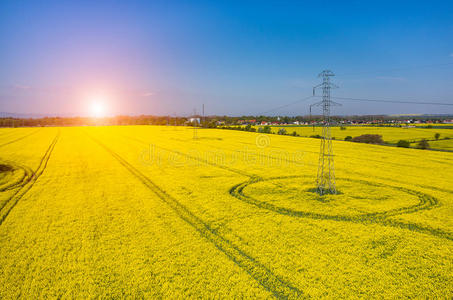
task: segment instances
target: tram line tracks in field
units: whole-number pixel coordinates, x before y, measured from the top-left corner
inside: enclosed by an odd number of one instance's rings
[[[228,170],[232,172],[238,173],[242,172],[241,175],[252,177],[260,177],[253,174],[247,174],[246,172],[230,167],[223,165],[213,163],[209,161],[204,160],[200,160],[199,158],[174,150],[158,146],[154,144],[155,147],[167,151],[192,159],[200,161],[204,163]],[[266,154],[266,158],[270,160],[278,161],[297,165],[302,166],[306,165],[317,166],[317,164],[312,164],[305,162],[300,162],[295,160],[272,156],[271,154]],[[413,184],[422,188],[441,191],[453,194],[453,190],[444,189],[427,185]],[[123,137],[134,140],[140,143],[147,145],[149,144],[144,141],[137,138],[124,135],[122,135]],[[352,171],[348,170],[347,172],[361,176],[366,176],[368,175],[360,172]],[[367,161],[372,161],[380,164],[389,163],[381,160],[373,160],[367,157]],[[396,163],[390,163],[393,165],[407,167],[415,167],[412,165],[402,164]],[[248,155],[256,157],[260,155],[259,153],[250,152],[246,154]],[[209,144],[209,147],[217,149],[224,150],[223,148]],[[383,177],[378,177],[375,175],[373,175],[374,178],[378,178],[387,181],[390,179]],[[308,153],[318,154],[318,152],[312,151],[303,151]],[[353,156],[346,156],[346,158],[356,158]],[[391,181],[396,182],[395,178],[392,178]],[[405,182],[398,181],[400,183],[405,184]],[[274,148],[276,147],[268,146]]]
[[[49,160],[60,135],[59,131],[47,149],[38,166],[31,176],[27,176],[24,182],[17,185],[18,189],[6,200],[0,209],[0,224],[1,226],[9,214],[23,196],[29,191],[39,178],[44,172],[47,166]]]
[[[453,234],[439,229],[414,223],[407,223],[395,220],[389,219],[389,217],[394,217],[405,214],[409,214],[424,210],[432,209],[441,205],[438,199],[428,194],[401,187],[390,186],[390,187],[401,190],[407,193],[415,195],[420,198],[420,203],[412,206],[394,209],[383,213],[375,213],[363,214],[360,218],[356,218],[348,216],[336,216],[318,215],[314,213],[300,213],[283,208],[277,208],[274,206],[263,205],[265,203],[257,200],[252,201],[246,196],[241,194],[242,190],[247,185],[258,182],[272,179],[266,179],[254,174],[249,174],[231,167],[228,167],[208,161],[174,150],[169,149],[155,145],[156,147],[166,151],[172,152],[185,156],[189,158],[198,160],[206,164],[217,167],[249,177],[249,180],[240,184],[233,186],[229,192],[231,196],[264,209],[268,209],[277,213],[298,217],[303,217],[317,219],[322,219],[367,224],[376,224],[404,229],[431,235],[449,240],[453,240]],[[124,136],[126,138],[132,139],[143,144],[148,144],[140,139]],[[435,190],[438,188],[427,186],[415,185],[420,187]],[[364,176],[361,172],[347,171],[357,175]],[[369,185],[369,181],[359,180]],[[453,191],[447,190],[444,192],[453,193]],[[288,176],[295,178],[304,176]],[[298,161],[292,163],[300,164]],[[385,180],[389,180],[386,178],[379,178]],[[377,186],[380,184],[372,184]]]
[[[5,128],[2,130],[6,132],[4,132],[0,133],[0,139],[8,138],[9,137],[14,135],[16,133],[11,129],[9,128],[5,130]]]
[[[165,203],[185,222],[192,227],[203,237],[213,244],[217,249],[223,253],[238,266],[246,272],[264,288],[278,298],[284,299],[291,298],[303,298],[308,296],[304,292],[293,286],[276,275],[267,267],[241,249],[231,241],[225,237],[219,234],[217,230],[201,219],[175,198],[169,194],[145,175],[102,142],[91,135],[88,135],[91,139],[110,154],[125,168],[141,182],[161,200]]]
[[[371,161],[380,164],[386,164],[386,165],[390,164],[395,166],[412,168],[417,167],[412,164],[407,164],[394,162],[390,162],[380,159],[372,159],[368,156],[367,161]],[[349,159],[354,159],[358,157],[356,156],[350,155],[346,155],[342,152],[342,158]],[[269,145],[266,147],[275,149],[277,151],[282,151],[279,149],[283,149],[285,148],[278,147],[271,145]],[[304,153],[309,153],[313,154],[318,155],[319,152],[315,151],[312,151],[304,150]],[[224,148],[223,148],[209,144],[209,147],[224,150]],[[442,162],[436,161],[438,160],[432,160],[436,163],[444,165],[449,163]],[[254,143],[243,143],[241,144],[253,145],[257,145]],[[272,136],[275,134],[264,134],[267,136]],[[266,156],[273,160],[274,158],[270,156]],[[339,140],[337,141],[341,142],[345,141]],[[301,137],[304,138],[310,138],[308,137]],[[254,153],[250,153],[251,156]],[[408,154],[404,155],[408,157]],[[349,143],[351,142],[347,142],[345,143]],[[203,143],[203,145],[207,145],[205,144]],[[255,133],[258,134],[260,133]],[[411,149],[414,150],[416,149]]]
[[[199,162],[229,171],[246,177],[253,178],[258,176],[244,171],[233,168],[204,159],[200,157],[193,156],[176,150],[172,150],[161,146],[154,145],[156,148],[182,156]],[[123,135],[124,138],[135,140],[135,141],[145,145],[149,144],[144,141],[133,137]]]
[[[30,133],[13,140],[7,142],[2,144],[0,144],[0,147],[2,147],[16,142],[26,138],[38,132],[39,130],[40,132],[40,129],[36,129],[38,130],[33,131]]]
[[[260,178],[260,176],[253,174],[237,169],[220,164],[219,164],[184,153],[176,150],[172,150],[161,146],[153,145],[157,148],[183,156],[197,161],[232,172],[251,178]],[[437,187],[427,185],[415,184],[416,183],[412,184],[421,188],[453,194],[453,190],[445,189]],[[373,175],[373,178],[380,179],[380,180],[396,182],[403,184],[406,184],[406,182],[400,181],[394,178],[388,179],[390,178]],[[293,160],[284,160],[286,162],[301,166],[307,165],[314,166],[318,166],[315,164],[305,162],[301,162]],[[121,135],[125,138],[130,139],[145,145],[150,144],[146,142],[137,138],[132,137],[124,135]],[[367,176],[367,174],[360,172],[348,170],[345,172],[361,176]],[[266,155],[269,159],[276,160],[281,160],[280,158],[270,155]],[[222,148],[210,145],[210,147],[220,149]],[[250,155],[259,155],[257,154],[251,153]]]

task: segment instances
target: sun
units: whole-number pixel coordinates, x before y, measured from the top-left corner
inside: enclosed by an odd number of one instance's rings
[[[105,108],[103,104],[103,103],[98,102],[95,102],[91,103],[91,112],[94,117],[103,117],[105,114]]]
[[[99,118],[105,117],[107,112],[106,101],[101,97],[93,97],[91,101],[90,102],[90,113],[92,117]]]

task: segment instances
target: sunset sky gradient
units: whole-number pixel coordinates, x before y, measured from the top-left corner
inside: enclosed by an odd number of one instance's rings
[[[205,103],[208,114],[235,115],[256,114],[311,95],[311,86],[319,84],[318,73],[326,67],[338,75],[333,80],[341,87],[333,93],[338,96],[453,103],[453,1],[376,1],[374,5],[363,1],[352,1],[346,4],[342,1],[64,1],[19,1],[1,0],[0,5],[0,106],[1,112],[90,116],[93,97],[102,97],[107,115],[129,114],[188,115]],[[453,113],[453,107],[424,106],[351,102],[343,101],[343,106],[334,112],[340,114],[417,113]],[[308,114],[308,104],[317,100],[279,110],[272,114]],[[421,67],[439,64],[443,66]]]

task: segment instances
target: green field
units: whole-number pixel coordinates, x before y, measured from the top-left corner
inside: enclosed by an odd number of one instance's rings
[[[0,130],[0,298],[301,298],[309,297],[348,298],[451,298],[453,294],[453,153],[379,146],[338,141],[333,141],[338,195],[319,196],[314,191],[320,140],[316,139],[215,129],[199,129],[195,140],[192,128],[163,126],[24,128]],[[438,131],[442,137],[453,134],[450,129],[408,129],[378,128],[385,140],[431,138]],[[333,129],[336,139],[374,132],[377,128]],[[311,127],[296,127],[302,136],[312,135]]]

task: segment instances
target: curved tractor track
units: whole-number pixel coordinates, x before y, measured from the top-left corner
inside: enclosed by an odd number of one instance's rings
[[[277,276],[267,267],[241,249],[231,241],[219,233],[216,229],[211,227],[210,224],[201,219],[175,198],[169,194],[150,179],[115,152],[96,138],[87,133],[88,136],[110,154],[125,168],[151,191],[162,201],[168,205],[182,220],[192,227],[203,237],[210,242],[220,251],[258,282],[264,288],[278,298],[285,299],[295,299],[308,297],[305,293]]]
[[[416,195],[420,201],[418,204],[377,213],[367,213],[355,216],[341,215],[333,215],[323,214],[307,211],[301,211],[279,206],[263,201],[261,201],[244,193],[244,189],[248,186],[263,181],[269,181],[282,179],[301,178],[309,176],[287,176],[285,177],[274,177],[265,179],[256,177],[232,187],[229,192],[235,198],[263,209],[269,210],[279,214],[297,217],[325,220],[339,221],[366,224],[376,224],[404,229],[431,235],[453,241],[453,234],[442,230],[413,223],[407,223],[387,218],[399,215],[408,214],[423,210],[431,209],[439,205],[438,199],[430,195],[416,191],[404,188],[391,186],[390,187],[401,190],[410,194]],[[339,179],[350,181],[355,181],[367,184],[376,185],[367,181],[338,178]]]
[[[16,142],[26,138],[38,132],[39,130],[40,132],[40,129],[36,129],[38,130],[33,131],[30,133],[13,140],[7,142],[2,144],[0,144],[0,147],[2,147]]]
[[[2,192],[15,189],[24,185],[30,180],[34,173],[32,169],[26,166],[17,164],[13,162],[6,162],[5,164],[12,167],[14,171],[18,171],[19,169],[21,173],[22,173],[20,177],[16,178],[15,180],[9,181],[4,184],[0,186],[0,192]]]
[[[16,205],[19,201],[32,187],[45,170],[51,155],[60,135],[59,131],[47,149],[44,155],[41,159],[39,164],[36,170],[30,175],[31,168],[25,167],[24,168],[26,171],[24,178],[19,182],[15,182],[9,185],[2,190],[17,188],[17,189],[4,203],[0,209],[0,224],[1,226],[11,211]]]

